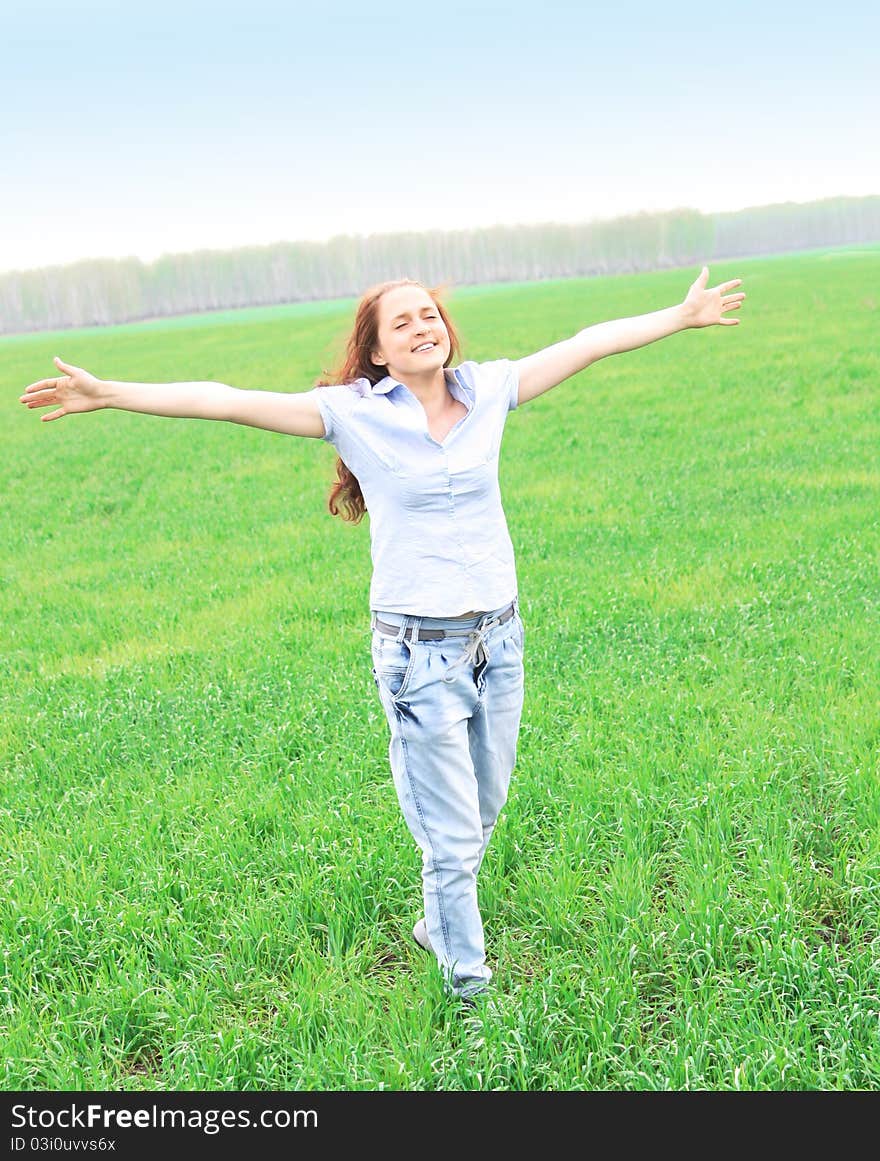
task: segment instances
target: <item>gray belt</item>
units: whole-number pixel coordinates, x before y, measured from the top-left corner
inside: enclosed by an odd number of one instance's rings
[[[469,662],[476,667],[482,661],[488,663],[489,657],[483,637],[486,632],[511,619],[515,612],[515,602],[511,602],[504,610],[495,617],[478,626],[458,629],[443,629],[421,628],[410,624],[403,634],[403,638],[416,642],[421,639],[428,640],[439,640],[451,637],[468,636],[469,641],[461,657],[450,666],[443,680],[450,681],[449,673],[459,666]],[[376,629],[386,635],[397,636],[401,627],[383,622],[376,617],[374,624]]]
[[[443,629],[421,628],[412,625],[407,627],[402,637],[415,641],[422,640],[437,640],[457,636],[465,636],[476,631],[474,627],[469,627],[458,629]],[[387,623],[376,618],[375,627],[384,634],[396,637],[400,630],[400,626]],[[509,620],[514,614],[514,602],[512,602],[489,624],[494,625],[502,624]],[[491,626],[487,625],[484,629]]]

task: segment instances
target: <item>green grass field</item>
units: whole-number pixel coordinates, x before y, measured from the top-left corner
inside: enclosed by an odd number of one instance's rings
[[[153,381],[218,379],[242,387],[301,391],[337,362],[353,303],[311,304],[81,332],[0,339],[3,408],[0,741],[2,778],[3,1080],[4,1089],[856,1089],[880,1085],[880,667],[879,248],[725,262],[710,268],[710,285],[741,275],[748,297],[739,326],[686,333],[600,363],[510,415],[502,454],[501,487],[517,556],[526,641],[526,703],[513,788],[481,874],[482,909],[501,1013],[475,1029],[443,998],[436,966],[409,939],[421,908],[418,854],[400,815],[388,769],[386,724],[370,673],[368,521],[353,529],[325,513],[335,454],[329,445],[231,425],[106,411],[45,424],[16,400],[27,383],[53,373],[53,354],[108,378]],[[658,309],[681,300],[697,268],[625,277],[460,289],[447,298],[470,358],[520,357],[594,322]]]

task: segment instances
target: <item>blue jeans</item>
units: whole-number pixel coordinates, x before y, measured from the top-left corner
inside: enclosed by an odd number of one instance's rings
[[[389,759],[403,818],[421,851],[424,906],[427,931],[449,992],[466,997],[484,989],[493,975],[486,964],[483,928],[477,900],[477,877],[491,835],[506,797],[515,760],[524,689],[524,628],[515,598],[512,617],[499,624],[500,609],[466,619],[441,619],[372,611],[373,674],[390,729]],[[433,640],[404,639],[404,633],[412,628],[469,630],[468,634]],[[376,628],[377,619],[397,627],[397,636],[386,635]]]

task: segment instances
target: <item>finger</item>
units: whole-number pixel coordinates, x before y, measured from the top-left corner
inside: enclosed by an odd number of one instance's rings
[[[694,285],[705,287],[708,280],[709,271],[707,266],[703,266],[700,273],[695,281]]]
[[[739,319],[731,318],[732,319],[724,318],[719,319],[720,325],[739,325],[740,321]]]
[[[737,286],[742,285],[742,279],[735,279],[719,285],[718,289],[723,293]]]
[[[54,388],[47,388],[46,390],[33,392],[20,398],[21,402],[26,403],[27,407],[44,406],[56,402]]]
[[[51,421],[65,415],[66,413],[62,407],[56,411],[40,417],[42,422]]]
[[[53,361],[60,369],[69,374],[73,374],[79,369],[71,365],[64,363],[59,357],[54,357]]]
[[[722,305],[722,311],[726,312],[726,311],[738,309],[741,305],[741,302],[737,301]]]
[[[44,389],[55,383],[56,379],[43,379],[45,380],[38,381],[27,386],[25,390],[25,394]]]

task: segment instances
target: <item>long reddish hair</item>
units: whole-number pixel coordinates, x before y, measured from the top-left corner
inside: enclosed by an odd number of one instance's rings
[[[351,383],[360,378],[365,378],[372,384],[379,383],[388,372],[371,361],[371,353],[378,345],[379,300],[389,291],[401,286],[419,286],[428,293],[435,305],[446,327],[450,341],[450,352],[443,366],[448,366],[458,356],[460,341],[451,321],[439,298],[444,288],[428,288],[418,281],[407,278],[374,284],[362,297],[358,305],[353,329],[347,341],[344,358],[335,373],[327,373],[315,383],[316,387]],[[366,507],[358,480],[340,457],[336,459],[337,481],[332,485],[328,498],[328,508],[331,514],[356,524],[363,518]]]

